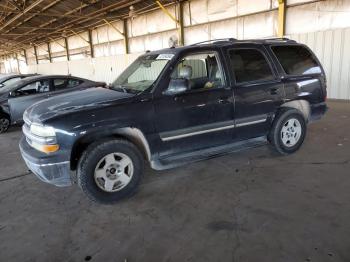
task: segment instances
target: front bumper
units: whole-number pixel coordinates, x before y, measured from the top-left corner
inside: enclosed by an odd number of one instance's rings
[[[41,180],[47,183],[57,186],[61,187],[68,186],[72,185],[72,179],[70,167],[70,161],[65,159],[66,158],[51,157],[48,155],[39,152],[33,148],[29,146],[24,136],[22,138],[19,145],[22,157],[24,160],[28,168]]]

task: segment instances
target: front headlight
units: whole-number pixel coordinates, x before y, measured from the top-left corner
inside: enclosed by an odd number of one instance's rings
[[[30,141],[31,146],[39,151],[46,153],[51,153],[55,152],[59,150],[59,146],[57,143],[56,137],[56,133],[54,128],[50,126],[45,126],[38,124],[33,123],[30,127],[30,132],[31,133],[27,134]]]
[[[37,136],[46,138],[47,137],[55,137],[56,135],[54,128],[49,126],[44,126],[36,124],[32,124],[30,127],[30,131],[32,134]]]

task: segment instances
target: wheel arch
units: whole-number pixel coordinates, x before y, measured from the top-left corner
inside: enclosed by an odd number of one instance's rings
[[[6,115],[4,116],[8,117],[8,118],[11,122],[11,118],[9,113],[5,110],[4,109],[1,105],[0,107],[0,115]]]
[[[124,128],[119,128],[110,132],[95,132],[84,136],[78,139],[74,144],[71,153],[70,161],[71,165],[71,170],[76,170],[79,160],[83,153],[89,145],[95,142],[110,139],[114,139],[118,138],[121,139],[125,139],[132,143],[139,149],[146,160],[151,161],[151,152],[149,144],[146,138],[141,130],[137,128],[131,127],[122,127]]]
[[[280,106],[280,110],[282,108],[291,108],[296,109],[302,113],[307,123],[309,119],[311,111],[310,103],[306,100],[294,100],[285,103]]]

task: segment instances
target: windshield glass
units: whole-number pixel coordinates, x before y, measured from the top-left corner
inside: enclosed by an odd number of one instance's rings
[[[174,54],[156,54],[154,55],[148,55],[140,57],[131,64],[116,80],[112,83],[111,88],[115,90],[132,93],[137,93],[142,92],[150,88],[157,79],[160,74],[168,62],[170,61]]]
[[[10,92],[14,90],[20,86],[23,81],[24,80],[19,80],[17,81],[16,81],[0,88],[0,92]]]

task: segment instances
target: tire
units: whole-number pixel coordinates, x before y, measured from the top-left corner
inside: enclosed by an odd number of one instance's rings
[[[305,119],[303,115],[299,110],[286,108],[281,110],[274,120],[272,127],[268,136],[268,139],[274,148],[279,154],[286,155],[291,154],[297,151],[301,146],[305,138],[307,127]]]
[[[142,155],[135,145],[126,140],[118,139],[106,141],[97,142],[90,145],[83,154],[79,161],[77,171],[77,180],[79,186],[89,199],[102,204],[113,204],[135,193],[141,180],[143,173],[143,167],[144,163]]]
[[[3,114],[0,113],[0,134],[3,133],[5,133],[8,129],[10,125],[10,119],[7,115]]]

